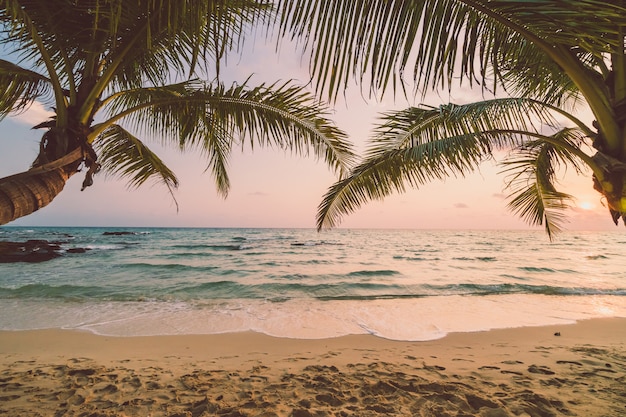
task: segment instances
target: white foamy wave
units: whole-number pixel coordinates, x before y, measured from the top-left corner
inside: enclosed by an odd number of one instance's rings
[[[213,334],[252,331],[278,337],[309,339],[319,339],[359,334],[369,334],[392,340],[421,341],[437,339],[454,332],[473,332],[494,329],[574,323],[579,320],[606,317],[626,317],[626,307],[614,297],[599,297],[590,303],[581,298],[578,302],[562,302],[557,297],[530,295],[510,295],[506,296],[469,297],[451,296],[441,300],[434,298],[421,299],[419,304],[408,300],[336,301],[322,302],[303,300],[274,303],[258,300],[231,300],[227,302],[196,303],[178,302],[125,302],[69,303],[53,301],[47,303],[10,300],[0,300],[0,307],[4,313],[0,319],[0,330],[13,330],[51,328],[76,329],[109,336],[140,336],[194,334]],[[455,309],[443,309],[442,305],[454,305]]]
[[[120,250],[125,248],[125,245],[111,244],[99,244],[95,245],[85,245],[85,248],[91,250]]]

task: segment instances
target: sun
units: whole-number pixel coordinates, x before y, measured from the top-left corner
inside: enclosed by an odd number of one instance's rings
[[[583,201],[578,204],[578,205],[580,209],[587,210],[592,210],[595,206],[594,204],[588,201]]]

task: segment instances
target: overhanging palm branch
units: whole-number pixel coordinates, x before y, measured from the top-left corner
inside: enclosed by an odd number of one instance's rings
[[[546,232],[550,238],[562,230],[562,225],[565,220],[565,210],[571,207],[569,203],[574,199],[571,195],[558,191],[555,184],[559,170],[570,166],[579,173],[583,171],[582,161],[578,155],[572,153],[571,149],[579,149],[584,139],[578,129],[563,129],[550,137],[548,142],[541,140],[532,140],[525,143],[523,147],[515,151],[515,158],[501,163],[506,167],[505,171],[510,175],[507,182],[507,187],[511,192],[508,206],[510,210],[532,225],[544,225]]]
[[[129,179],[129,187],[139,187],[149,180],[153,179],[166,186],[173,197],[173,191],[178,185],[178,180],[175,175],[156,154],[151,151],[143,142],[118,125],[112,125],[96,138],[93,144],[94,149],[97,153],[100,166],[107,173]]]
[[[219,192],[226,196],[229,186],[228,177],[225,170],[227,158],[234,146],[242,146],[248,142],[252,148],[256,146],[273,146],[292,151],[297,154],[306,154],[311,150],[315,156],[340,172],[345,172],[353,161],[354,155],[344,133],[333,125],[327,117],[328,111],[302,87],[295,86],[290,83],[263,85],[248,89],[245,84],[226,89],[223,85],[205,85],[196,81],[193,81],[160,88],[146,88],[119,93],[103,102],[112,118],[96,127],[90,136],[95,137],[105,130],[109,124],[123,120],[135,129],[155,137],[160,137],[166,143],[175,137],[178,145],[182,150],[200,148],[209,156],[209,169],[216,179]]]
[[[540,130],[555,123],[552,112],[559,110],[544,103],[527,99],[497,99],[464,105],[446,105],[438,108],[426,107],[411,108],[397,113],[387,114],[379,127],[364,160],[345,178],[340,180],[329,189],[318,209],[317,228],[335,227],[342,216],[351,212],[370,200],[383,198],[394,192],[404,192],[407,185],[416,188],[430,181],[451,176],[462,176],[474,170],[484,161],[493,157],[493,150],[523,149],[531,139],[552,145],[550,155],[558,155],[564,161],[572,163],[579,160],[591,167],[595,171],[600,170],[593,160],[579,149],[588,129],[579,120],[571,118],[578,126],[551,136],[543,135]],[[547,184],[552,183],[553,174],[549,173],[547,182],[540,182],[544,189],[548,189]],[[551,214],[549,230],[555,230],[555,216]],[[536,196],[544,198],[550,194],[545,192]],[[551,166],[544,163],[538,167],[547,169]]]
[[[510,62],[534,63],[539,55],[546,56],[548,49],[556,44],[591,52],[595,55],[621,47],[619,26],[626,26],[626,10],[620,1],[591,0],[553,1],[485,0],[391,0],[382,2],[373,0],[349,0],[337,2],[315,2],[304,0],[282,0],[278,2],[282,12],[279,27],[284,31],[295,33],[310,50],[311,70],[316,88],[334,99],[352,77],[368,85],[373,93],[384,94],[388,87],[399,88],[408,78],[416,82],[417,88],[448,86],[455,77],[485,84],[491,76],[493,83],[501,81]]]
[[[312,81],[317,91],[335,100],[351,79],[370,89],[370,94],[381,95],[390,90],[407,92],[405,84],[412,82],[415,89],[424,94],[431,89],[451,88],[454,80],[494,91],[503,86],[512,96],[534,98],[569,110],[584,100],[596,118],[594,147],[604,155],[621,161],[626,153],[626,141],[620,116],[626,107],[626,55],[624,51],[624,34],[626,30],[626,5],[620,0],[574,0],[570,1],[550,0],[523,1],[519,0],[392,0],[381,2],[370,0],[349,0],[338,2],[312,2],[305,0],[282,0],[281,30],[294,32],[309,50]],[[617,171],[610,185],[598,187],[617,212],[626,217],[626,177]]]

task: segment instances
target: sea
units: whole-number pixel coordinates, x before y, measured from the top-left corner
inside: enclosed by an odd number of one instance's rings
[[[24,241],[37,238],[59,243],[64,252],[61,257],[41,263],[0,263],[0,330],[72,329],[112,336],[207,334],[252,331],[285,338],[318,339],[354,334],[370,334],[393,340],[416,341],[438,339],[452,332],[474,332],[492,329],[574,323],[580,320],[603,317],[626,317],[626,232],[564,232],[551,242],[542,231],[340,230],[320,232],[310,229],[47,227],[0,227],[0,241]],[[85,253],[72,253],[75,248],[85,248]]]

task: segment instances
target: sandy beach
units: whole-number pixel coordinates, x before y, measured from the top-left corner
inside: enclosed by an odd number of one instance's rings
[[[67,330],[51,330],[0,332],[0,414],[11,416],[246,416],[477,416],[492,417],[515,416],[618,416],[626,414],[626,319],[595,319],[567,325],[498,330],[485,332],[452,334],[442,339],[423,342],[397,342],[366,335],[316,340],[280,339],[254,333],[144,337],[108,337]]]

